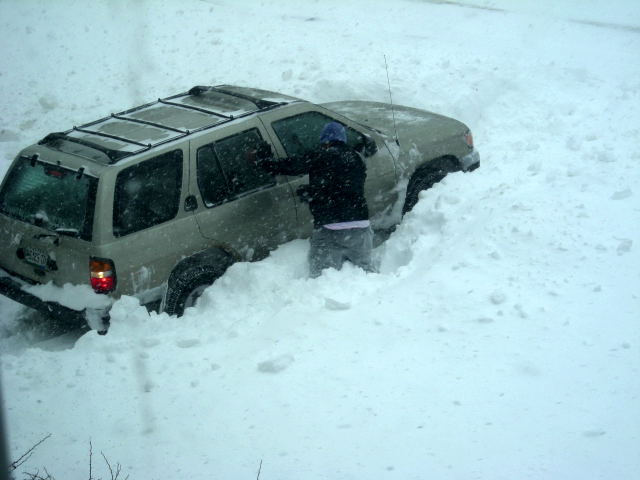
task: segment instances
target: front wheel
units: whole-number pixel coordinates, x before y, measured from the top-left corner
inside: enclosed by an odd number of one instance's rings
[[[209,286],[222,274],[213,267],[206,265],[200,265],[192,268],[183,272],[178,276],[170,279],[163,300],[163,310],[170,315],[182,316],[186,308],[193,307],[204,291]]]
[[[415,205],[418,201],[420,192],[429,189],[435,184],[439,182],[449,173],[457,170],[454,162],[448,159],[444,159],[439,161],[435,161],[429,164],[424,166],[416,171],[411,178],[408,185],[405,200],[402,211],[403,215],[412,210]]]

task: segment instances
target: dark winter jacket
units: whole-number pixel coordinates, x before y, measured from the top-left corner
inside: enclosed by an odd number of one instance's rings
[[[309,185],[304,188],[314,220],[314,226],[319,227],[327,224],[370,219],[366,200],[364,194],[364,185],[366,177],[366,166],[360,155],[353,149],[344,143],[336,141],[325,146],[321,146],[302,156],[283,159],[264,158],[257,161],[260,166],[271,173],[289,175],[309,174]]]

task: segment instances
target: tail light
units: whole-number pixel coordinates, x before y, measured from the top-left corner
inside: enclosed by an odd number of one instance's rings
[[[90,280],[91,286],[96,293],[105,294],[115,290],[117,282],[115,267],[113,261],[107,259],[91,258],[90,261]]]
[[[464,140],[467,145],[471,148],[474,148],[474,145],[473,136],[471,132],[472,131],[467,131],[464,136]]]

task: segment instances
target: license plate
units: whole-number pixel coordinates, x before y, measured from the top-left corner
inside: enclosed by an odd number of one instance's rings
[[[49,257],[47,253],[43,251],[36,248],[30,247],[25,247],[24,249],[25,261],[45,269],[49,261]]]

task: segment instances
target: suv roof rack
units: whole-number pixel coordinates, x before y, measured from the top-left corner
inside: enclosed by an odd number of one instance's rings
[[[40,145],[46,145],[55,148],[61,141],[66,140],[87,147],[97,150],[103,153],[108,157],[110,161],[109,163],[114,163],[123,158],[130,155],[130,153],[117,150],[109,149],[101,145],[81,139],[81,138],[68,137],[66,132],[54,132],[47,135],[37,143]]]
[[[178,139],[196,132],[208,129],[245,116],[286,104],[288,100],[274,101],[265,99],[236,91],[226,85],[220,86],[194,86],[189,91],[167,97],[117,113],[80,126],[76,126],[64,132],[56,132],[48,134],[37,144],[62,149],[64,141],[70,142],[99,151],[106,156],[108,164],[113,164],[125,158]],[[139,128],[123,127],[126,123],[132,123]],[[173,123],[168,117],[175,116]],[[159,109],[163,109],[162,114],[158,115]],[[167,114],[166,108],[173,110]]]

